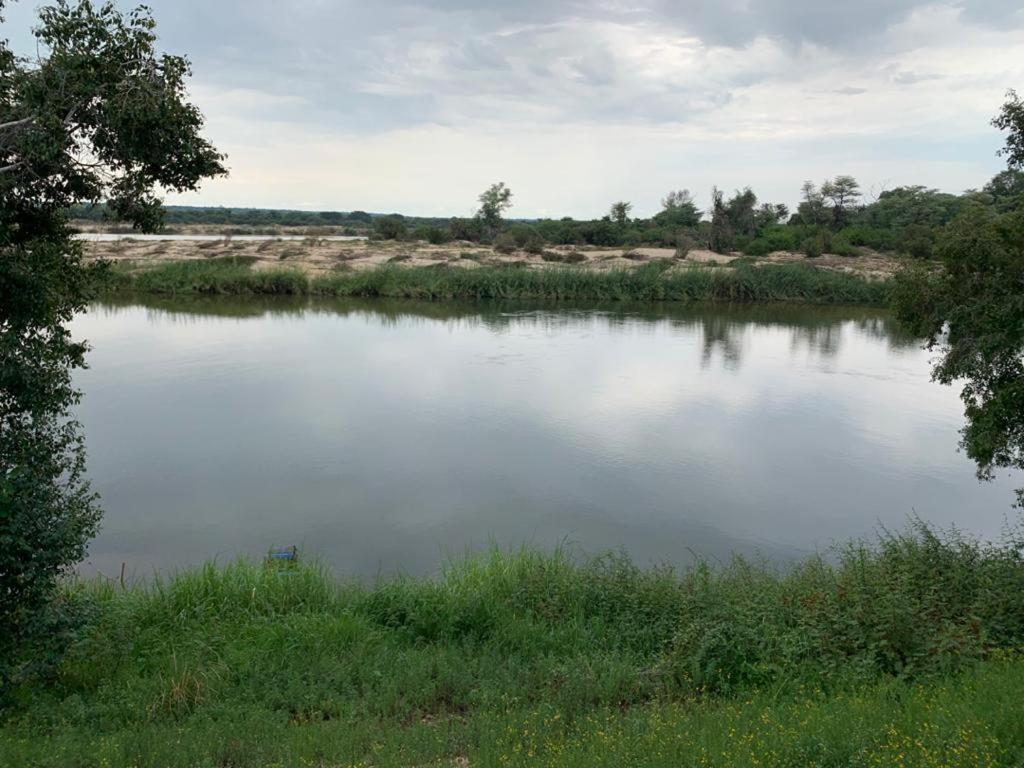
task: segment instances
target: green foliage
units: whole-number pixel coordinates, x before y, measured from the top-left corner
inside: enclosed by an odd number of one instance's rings
[[[374,221],[374,230],[377,236],[386,240],[395,240],[404,238],[407,233],[407,227],[404,217],[397,214],[380,217]]]
[[[572,299],[662,301],[785,301],[815,303],[883,305],[888,302],[889,284],[852,275],[799,265],[742,266],[735,268],[698,268],[670,271],[671,261],[657,261],[635,268],[601,271],[577,268],[535,270],[494,267],[468,270],[441,268],[412,269],[395,265],[357,272],[335,272],[310,279],[297,270],[251,270],[244,261],[226,258],[164,264],[150,269],[115,269],[106,285],[108,291],[137,291],[173,294],[202,293],[239,294],[270,293],[434,299]],[[581,253],[544,251],[543,259],[570,263],[584,259]]]
[[[610,220],[621,228],[625,228],[629,223],[629,216],[632,209],[632,204],[625,201],[619,201],[612,204],[609,215]]]
[[[904,253],[918,259],[928,259],[932,257],[935,244],[936,233],[933,229],[921,224],[909,224],[899,231],[896,240],[897,248]]]
[[[1013,89],[1007,91],[1006,100],[999,113],[992,121],[993,126],[1007,133],[1005,145],[1000,154],[1006,157],[1008,167],[1013,170],[1024,170],[1024,103]]]
[[[658,227],[678,230],[694,228],[700,223],[701,213],[696,206],[689,190],[670,191],[662,201],[662,210],[653,217],[653,223]]]
[[[962,197],[919,186],[907,186],[885,191],[880,194],[878,200],[866,207],[861,216],[865,225],[892,232],[914,225],[934,229],[944,226],[963,210],[965,202]]]
[[[423,764],[468,753],[499,765],[494,749],[523,764],[566,764],[566,749],[587,766],[611,749],[613,763],[684,765],[711,743],[722,766],[782,749],[796,766],[847,753],[909,754],[914,733],[936,750],[952,737],[963,765],[977,749],[1024,748],[1019,726],[1024,665],[1009,653],[1024,641],[1024,563],[1019,534],[992,546],[914,525],[906,534],[884,534],[874,546],[856,542],[785,568],[737,559],[724,566],[640,569],[618,554],[580,560],[567,552],[494,551],[451,564],[435,579],[391,578],[369,586],[335,581],[317,565],[302,565],[287,574],[244,562],[222,567],[209,566],[121,590],[98,582],[72,586],[66,599],[88,608],[54,677],[22,676],[0,734],[0,758],[31,765],[64,765],[69,753],[89,764],[105,754],[110,765],[202,765],[224,760],[228,743],[232,765],[261,765],[273,758],[299,765],[308,756],[327,763]],[[966,703],[968,713],[1005,711],[1003,727],[975,745],[963,735],[976,724],[943,709]],[[913,728],[911,721],[947,717],[953,727]],[[647,739],[620,744],[633,727],[651,730]],[[738,739],[734,730],[757,735],[754,741]],[[659,752],[671,743],[686,751]]]
[[[414,231],[414,235],[415,239],[425,241],[433,245],[441,245],[447,243],[450,239],[449,232],[439,227],[421,227]]]
[[[485,231],[492,237],[499,231],[502,225],[502,218],[505,211],[511,207],[512,192],[502,181],[492,185],[478,197],[480,206],[477,213],[477,217],[482,224]]]
[[[109,210],[141,229],[153,229],[162,223],[156,189],[193,190],[202,178],[224,173],[220,155],[199,135],[203,117],[186,99],[187,59],[156,52],[153,20],[144,8],[123,15],[111,4],[59,2],[41,9],[36,35],[42,57],[33,61],[16,59],[0,42],[0,405],[0,627],[0,688],[9,658],[29,634],[38,636],[57,578],[82,557],[101,515],[84,475],[85,455],[79,427],[69,416],[79,397],[71,382],[71,369],[83,367],[86,346],[72,339],[66,324],[86,306],[98,269],[87,268],[66,224],[66,213],[73,205],[107,199]]]
[[[848,222],[852,216],[861,195],[858,182],[850,175],[839,175],[833,179],[824,181],[820,190],[820,194],[824,200],[831,204],[831,225],[834,230],[842,229]]]
[[[900,320],[942,354],[932,373],[940,383],[964,382],[961,394],[966,410],[967,424],[962,433],[962,445],[967,454],[978,463],[980,477],[991,477],[994,469],[1004,467],[1024,469],[1024,333],[1024,209],[1001,215],[974,206],[944,229],[934,249],[942,269],[912,268],[899,275],[894,296],[895,311]]]

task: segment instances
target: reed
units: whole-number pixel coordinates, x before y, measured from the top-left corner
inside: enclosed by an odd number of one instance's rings
[[[426,268],[410,268],[395,264],[364,271],[339,270],[311,278],[296,269],[255,269],[240,259],[229,257],[164,264],[154,268],[115,268],[104,286],[108,292],[129,291],[164,294],[274,294],[364,297],[411,298],[429,300],[484,299],[618,301],[656,302],[673,301],[770,302],[778,301],[829,304],[885,305],[889,295],[889,283],[802,265],[678,268],[667,262],[654,262],[631,268],[602,271],[563,265],[541,269],[512,266],[465,268],[436,265]]]

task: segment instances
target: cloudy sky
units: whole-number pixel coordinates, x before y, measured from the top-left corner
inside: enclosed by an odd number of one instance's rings
[[[165,49],[190,55],[194,65],[193,95],[208,118],[208,134],[229,157],[231,176],[172,202],[311,209],[393,211],[424,215],[471,214],[476,195],[492,181],[503,180],[515,190],[513,216],[601,216],[615,199],[631,200],[637,214],[653,214],[666,190],[689,187],[704,204],[713,183],[727,190],[749,185],[765,200],[794,202],[802,181],[850,172],[870,195],[899,184],[919,183],[954,192],[981,185],[1000,168],[1000,135],[988,124],[1009,87],[1024,89],[1024,7],[1019,0],[863,0],[838,4],[811,0],[382,0],[150,0]],[[19,0],[8,9],[3,34],[24,51],[39,0]]]

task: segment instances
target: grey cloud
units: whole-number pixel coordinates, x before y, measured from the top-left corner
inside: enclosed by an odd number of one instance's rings
[[[847,86],[833,90],[833,92],[839,95],[854,96],[863,94],[868,92],[868,89],[859,87]]]
[[[939,74],[919,73],[911,71],[898,71],[891,78],[892,82],[901,85],[912,85],[917,83],[944,79],[944,76]]]

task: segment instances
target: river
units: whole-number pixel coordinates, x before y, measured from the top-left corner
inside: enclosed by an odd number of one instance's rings
[[[1016,477],[981,484],[956,445],[963,412],[955,391],[929,381],[929,352],[896,331],[886,313],[861,309],[793,307],[563,306],[542,308],[492,304],[189,298],[98,303],[73,323],[73,331],[91,343],[90,368],[76,375],[85,396],[77,412],[86,430],[91,478],[107,513],[82,571],[136,577],[293,544],[349,576],[433,572],[445,559],[488,546],[570,547],[581,554],[622,549],[640,564],[727,558],[732,553],[791,560],[851,537],[871,537],[882,527],[900,529],[912,515],[940,526],[957,525],[984,538],[998,536],[1011,510]]]

